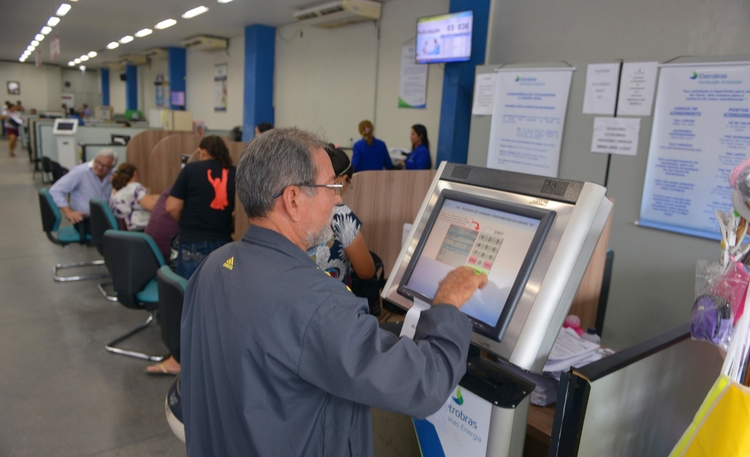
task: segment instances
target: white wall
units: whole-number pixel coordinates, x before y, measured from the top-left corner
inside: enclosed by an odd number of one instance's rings
[[[366,22],[330,29],[302,26],[295,24],[277,28],[276,41],[274,101],[276,126],[293,126],[317,132],[329,141],[346,146],[350,145],[350,138],[358,139],[357,126],[360,120],[374,118],[377,55],[378,49],[376,22]]]
[[[186,60],[186,109],[192,113],[194,121],[203,121],[207,129],[220,130],[230,130],[236,126],[242,126],[244,87],[244,35],[230,39],[227,51],[215,51],[209,52],[188,50]],[[227,95],[227,108],[226,112],[214,111],[214,76],[215,64],[228,64]]]
[[[427,109],[398,108],[399,71],[402,45],[414,43],[416,32],[417,17],[448,11],[449,2],[445,0],[391,0],[383,5],[380,23],[367,22],[331,29],[323,29],[292,24],[277,29],[276,42],[275,85],[274,89],[276,124],[280,126],[296,126],[322,133],[328,140],[348,147],[360,138],[357,126],[361,120],[368,119],[374,123],[376,136],[385,141],[389,147],[410,147],[410,125],[421,123],[426,126],[432,143],[433,163],[437,145],[437,132],[439,121],[443,79],[443,65],[431,65],[428,73]]]
[[[712,56],[730,56],[750,53],[750,3],[746,0],[627,0],[620,2],[604,2],[597,0],[569,0],[565,2],[552,2],[544,0],[494,0],[490,23],[487,63],[528,63],[567,60],[584,73],[586,63],[611,61],[615,59],[667,61],[680,56],[700,56],[696,60],[712,60]],[[652,116],[641,120],[641,137],[637,156],[613,156],[609,170],[608,195],[615,200],[610,245],[615,253],[612,280],[603,335],[604,344],[619,350],[687,322],[694,297],[695,262],[700,259],[717,261],[721,249],[718,242],[635,226],[638,219],[648,152],[648,136],[651,131]],[[573,156],[585,160],[590,146],[590,137],[568,142],[577,132],[565,138],[560,161]],[[581,117],[581,100],[570,100],[568,118]],[[574,114],[570,112],[573,106],[579,107]]]
[[[148,119],[149,110],[156,108],[156,87],[154,84],[158,75],[162,75],[165,80],[168,75],[168,61],[165,57],[160,59],[151,59],[147,65],[139,66],[139,108]],[[170,102],[165,89],[164,103],[167,104]]]
[[[61,75],[60,67],[49,65],[43,65],[38,68],[32,63],[23,63],[0,62],[0,83],[3,87],[2,92],[4,96],[1,101],[7,100],[14,103],[20,99],[27,110],[34,108],[39,112],[48,111],[60,111],[61,107],[60,95]],[[20,95],[7,95],[7,81],[16,81],[20,83]]]
[[[94,113],[94,107],[100,104],[101,98],[99,78],[99,74],[98,70],[90,70],[82,71],[76,67],[62,68],[61,73],[60,89],[62,93],[72,93],[75,97],[75,108],[79,111],[84,103],[88,105],[92,113]]]
[[[109,74],[110,104],[113,108],[113,113],[118,114],[124,114],[126,108],[125,91],[125,82],[120,80],[120,74],[124,73],[124,70],[110,69]]]

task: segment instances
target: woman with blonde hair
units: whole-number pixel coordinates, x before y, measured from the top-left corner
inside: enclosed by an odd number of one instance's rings
[[[364,120],[358,125],[359,131],[363,138],[354,144],[353,149],[352,165],[355,172],[367,170],[381,170],[386,169],[391,170],[394,168],[385,143],[373,136],[374,126],[369,120]]]

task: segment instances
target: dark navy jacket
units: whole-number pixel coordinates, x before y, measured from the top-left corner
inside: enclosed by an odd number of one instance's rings
[[[464,374],[471,330],[470,321],[454,307],[440,304],[421,314],[414,342],[380,329],[376,318],[368,314],[367,300],[355,297],[341,281],[327,277],[301,249],[278,233],[250,225],[241,242],[228,244],[213,252],[200,266],[187,285],[181,332],[182,396],[188,456],[371,456],[374,450],[369,406],[423,418],[439,409]]]

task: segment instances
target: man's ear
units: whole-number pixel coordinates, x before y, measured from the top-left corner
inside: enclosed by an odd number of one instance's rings
[[[296,223],[300,221],[302,217],[301,212],[301,192],[300,188],[296,186],[287,186],[282,194],[279,198],[282,200],[285,210],[292,221]]]

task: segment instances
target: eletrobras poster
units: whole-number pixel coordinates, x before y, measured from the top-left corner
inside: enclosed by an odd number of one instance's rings
[[[492,117],[487,164],[489,168],[553,177],[557,177],[562,138],[573,67],[559,69],[538,69],[532,70],[502,69],[498,71]]]
[[[720,239],[715,213],[718,209],[725,212],[730,211],[732,190],[728,183],[728,175],[736,165],[750,156],[750,62],[713,64],[679,64],[662,66],[660,73],[652,132],[642,198],[639,225],[713,239]]]

